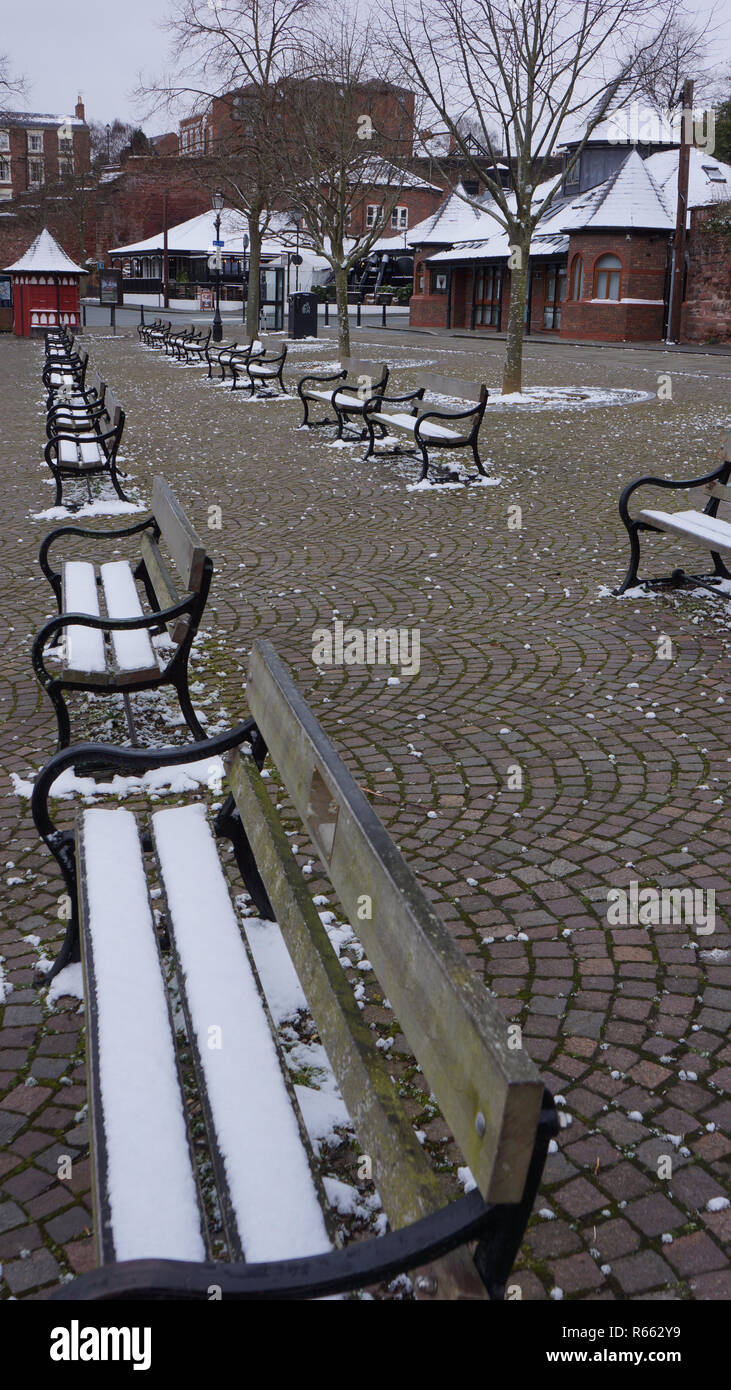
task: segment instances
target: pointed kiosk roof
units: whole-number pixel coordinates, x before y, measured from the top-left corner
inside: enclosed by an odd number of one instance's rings
[[[611,178],[587,195],[580,205],[571,209],[573,216],[566,218],[565,230],[606,230],[620,228],[624,230],[673,230],[676,220],[664,201],[661,190],[637,150],[633,150]]]
[[[87,273],[84,269],[73,262],[48,230],[44,228],[35,239],[21,258],[12,265],[5,268],[7,272],[13,273],[68,274],[82,275]]]

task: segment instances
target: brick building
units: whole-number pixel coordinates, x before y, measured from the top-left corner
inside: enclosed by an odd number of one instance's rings
[[[79,96],[73,116],[8,111],[0,111],[0,201],[8,201],[27,193],[37,192],[40,188],[67,184],[88,173],[90,165],[90,139],[83,102]]]
[[[531,244],[526,321],[527,331],[559,335],[566,338],[614,341],[661,341],[667,329],[670,271],[677,196],[678,149],[662,147],[644,158],[636,148],[621,147],[612,154],[613,172],[603,181],[569,197],[562,187],[541,221]],[[506,331],[510,288],[508,237],[486,210],[473,208],[453,196],[437,214],[409,235],[415,250],[414,292],[411,301],[412,325],[458,327],[482,331]],[[731,169],[697,147],[690,150],[689,209],[699,209],[731,195]],[[707,300],[716,293],[727,304],[728,261],[704,251],[700,233],[689,240],[688,286],[702,285]],[[728,308],[713,316],[713,336],[729,337]],[[698,334],[705,315],[689,307],[684,322]],[[544,198],[549,185],[536,188],[535,199]],[[607,167],[603,151],[594,173]],[[696,269],[695,257],[704,257],[704,270]],[[442,243],[448,229],[451,244]]]
[[[715,207],[696,208],[692,213],[689,241],[689,270],[682,319],[681,334],[684,340],[706,342],[710,341],[731,342],[731,201]]]

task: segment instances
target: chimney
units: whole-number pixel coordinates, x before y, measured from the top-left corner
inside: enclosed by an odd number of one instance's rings
[[[77,103],[75,109],[75,117],[81,121],[85,121],[85,110],[81,94],[78,94]]]

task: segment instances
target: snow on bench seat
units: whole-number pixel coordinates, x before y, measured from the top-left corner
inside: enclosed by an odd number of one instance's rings
[[[112,618],[122,618],[143,617],[143,611],[133,575],[129,563],[125,561],[114,561],[102,565],[100,570],[108,616]],[[111,634],[115,660],[120,671],[131,672],[145,672],[158,670],[153,647],[147,630],[142,629],[135,631],[115,632]]]
[[[731,524],[719,517],[713,517],[695,509],[671,513],[656,510],[646,509],[639,512],[639,519],[661,528],[701,542],[704,546],[731,554]]]
[[[362,398],[340,391],[336,395],[333,403],[337,406],[353,411],[363,412],[364,406],[368,396]],[[306,391],[308,397],[320,400],[329,403],[333,400],[333,391],[313,390]]]
[[[369,418],[387,427],[395,427],[405,429],[413,434],[418,417],[404,413],[389,414],[384,412],[371,412]],[[427,422],[420,426],[420,433],[422,437],[436,439],[440,438],[457,439],[461,437],[459,433],[432,422]]]
[[[69,561],[63,565],[63,612],[88,614],[92,616],[100,616],[99,600],[94,565],[83,561]],[[106,670],[104,636],[101,630],[73,624],[65,630],[65,655],[68,666],[75,670],[90,672],[102,672]]]
[[[264,365],[253,364],[249,366],[249,373],[251,376],[266,377],[273,377],[278,375],[279,367],[273,368],[268,368]]]
[[[81,841],[86,887],[85,953],[87,964],[87,990],[93,991],[97,1004],[87,1015],[96,1036],[89,1039],[98,1070],[106,1150],[106,1177],[115,1259],[160,1258],[203,1261],[205,1252],[175,1055],[167,996],[162,976],[135,817],[125,809],[90,809],[83,814]]]
[[[246,1258],[251,1261],[303,1256],[331,1248],[299,1127],[282,1074],[281,1065],[202,805],[161,810],[152,816],[156,847],[167,897],[170,927],[180,965],[181,985],[185,990],[235,1215]]]
[[[105,457],[98,442],[94,440],[92,436],[85,436],[73,441],[65,439],[59,440],[59,459],[62,464],[73,465],[80,467],[96,467]]]

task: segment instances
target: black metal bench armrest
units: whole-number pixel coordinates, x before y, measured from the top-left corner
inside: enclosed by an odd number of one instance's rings
[[[159,768],[191,763],[222,755],[246,741],[253,742],[259,737],[254,720],[250,718],[229,731],[210,739],[178,747],[128,749],[102,744],[82,743],[61,750],[42,768],[36,778],[31,798],[31,810],[34,822],[41,838],[53,848],[52,840],[58,834],[50,816],[48,803],[53,785],[59,775],[69,767],[74,766],[80,774],[90,775],[99,770],[107,772],[110,768],[123,774],[135,774]]]
[[[70,535],[98,539],[116,539],[136,534],[151,528],[159,535],[159,527],[155,517],[152,515],[139,522],[126,526],[107,529],[89,528],[72,525],[66,525],[55,528],[44,537],[40,547],[38,559],[41,569],[57,592],[57,586],[61,576],[48,565],[48,555],[51,545],[62,536]]]
[[[198,595],[196,591],[177,604],[165,609],[157,610],[150,614],[118,619],[82,613],[61,612],[45,622],[33,639],[31,658],[32,664],[40,683],[45,687],[54,679],[45,664],[43,654],[47,642],[66,627],[73,626],[87,627],[105,632],[134,631],[156,628],[169,621],[188,613],[193,614],[198,606]]]
[[[104,1266],[54,1290],[53,1300],[125,1300],[162,1297],[177,1300],[204,1300],[212,1284],[221,1288],[224,1299],[278,1300],[318,1298],[380,1282],[405,1270],[418,1268],[473,1240],[478,1240],[492,1210],[476,1190],[464,1197],[406,1227],[323,1254],[305,1258],[261,1263],[200,1263],[166,1260],[139,1260]]]
[[[726,461],[710,473],[698,478],[687,480],[678,480],[662,478],[650,475],[643,476],[635,480],[626,486],[619,499],[619,510],[620,516],[624,522],[632,524],[632,519],[629,514],[628,507],[629,500],[635,491],[642,486],[655,486],[666,489],[679,489],[683,490],[692,489],[719,480],[724,481],[731,471],[731,465],[730,461]]]
[[[347,370],[343,369],[338,372],[326,375],[309,375],[301,378],[297,384],[297,389],[301,396],[302,389],[306,383],[327,383],[335,381],[343,381],[347,376]]]

